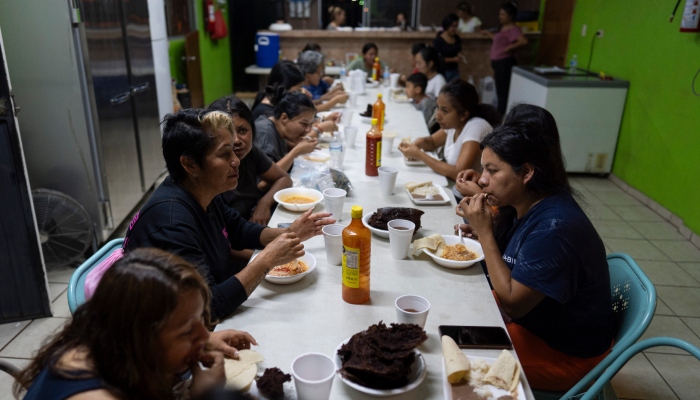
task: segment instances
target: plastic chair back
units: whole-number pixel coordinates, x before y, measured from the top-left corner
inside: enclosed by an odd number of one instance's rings
[[[115,239],[107,243],[87,260],[73,273],[69,282],[67,294],[70,312],[73,314],[77,308],[85,302],[85,296],[84,289],[85,279],[90,270],[100,264],[100,262],[107,258],[115,249],[122,247],[124,240],[125,239],[121,238],[119,239]]]
[[[620,369],[635,355],[651,347],[666,346],[676,347],[686,351],[700,360],[700,349],[694,346],[689,343],[679,339],[667,337],[656,337],[644,340],[632,345],[623,352],[612,363],[581,398],[581,400],[590,400],[594,398],[598,395]]]
[[[539,391],[533,391],[537,400],[551,399],[568,399],[584,392],[589,385],[628,348],[638,340],[646,330],[653,317],[656,306],[656,290],[652,283],[632,257],[623,253],[614,253],[607,256],[610,276],[612,306],[616,319],[617,326],[615,340],[610,354],[606,357],[591,371],[566,393]]]

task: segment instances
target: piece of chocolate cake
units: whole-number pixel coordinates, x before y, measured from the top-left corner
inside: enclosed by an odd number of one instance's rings
[[[411,221],[415,224],[414,235],[421,227],[421,216],[425,213],[422,211],[414,208],[396,207],[385,207],[383,208],[379,208],[367,221],[369,225],[377,229],[384,230],[388,230],[388,222],[395,219],[403,219]]]
[[[283,386],[284,382],[291,381],[291,375],[283,373],[280,369],[275,367],[271,368],[267,368],[261,377],[257,379],[257,387],[260,393],[269,399],[280,399],[284,397],[284,390]]]

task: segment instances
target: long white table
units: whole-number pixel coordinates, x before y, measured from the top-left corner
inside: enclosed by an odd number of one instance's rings
[[[431,308],[425,327],[429,339],[418,348],[425,357],[428,373],[420,387],[395,398],[410,399],[443,399],[442,356],[438,325],[470,325],[505,326],[479,264],[465,270],[450,270],[437,265],[426,254],[398,261],[391,258],[388,239],[372,236],[371,273],[371,300],[363,305],[346,304],[341,298],[341,266],[327,265],[323,236],[317,236],[305,242],[305,249],[317,258],[316,270],[296,284],[280,285],[263,282],[233,316],[219,324],[218,329],[240,329],[251,333],[260,344],[255,350],[265,357],[262,367],[278,367],[289,374],[292,360],[301,353],[320,352],[333,357],[339,344],[356,333],[380,321],[387,323],[396,322],[395,299],[403,294],[417,294],[430,300]],[[397,131],[399,135],[394,144],[393,152],[383,151],[383,165],[393,165],[400,168],[394,195],[385,198],[378,191],[379,178],[364,176],[365,147],[363,134],[370,128],[355,114],[351,124],[359,128],[356,148],[346,150],[344,170],[355,188],[345,201],[341,224],[350,224],[350,209],[352,205],[362,205],[366,214],[386,206],[414,207],[423,210],[422,227],[416,237],[428,236],[434,233],[452,234],[454,224],[461,221],[454,211],[456,201],[450,192],[451,202],[444,205],[417,206],[408,197],[403,188],[404,182],[431,180],[444,186],[448,181],[425,167],[410,167],[405,165],[401,154],[396,148],[402,136],[418,137],[427,135],[428,131],[422,115],[410,104],[396,104],[388,101],[386,111],[388,122],[384,131]],[[370,397],[349,387],[336,376],[330,399],[364,399]],[[270,226],[292,221],[300,215],[278,207],[271,219]],[[363,110],[368,102],[375,102],[377,90],[370,90],[367,95],[357,97],[357,110]],[[472,350],[467,354],[495,358],[500,350]],[[533,398],[527,382],[523,382],[527,398]],[[286,395],[296,397],[294,390],[287,390]],[[315,210],[324,210],[322,202]]]

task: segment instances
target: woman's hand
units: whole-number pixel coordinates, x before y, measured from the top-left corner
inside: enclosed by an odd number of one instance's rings
[[[192,373],[192,382],[190,386],[191,397],[196,398],[215,388],[223,386],[226,380],[224,365],[224,357],[222,353],[217,351],[204,351],[197,360],[193,360],[190,364],[190,369]],[[204,370],[199,365],[200,362],[208,369]]]
[[[493,234],[493,217],[490,208],[486,202],[486,194],[478,194],[472,197],[466,197],[460,201],[458,208],[462,211],[457,214],[465,218],[466,218],[476,231],[480,233],[481,236]]]
[[[464,196],[472,196],[478,194],[482,192],[482,188],[475,182],[462,180],[460,181],[458,176],[455,186],[458,192]]]
[[[293,151],[295,151],[295,155],[307,154],[311,152],[315,149],[318,144],[318,138],[304,138],[294,145]]]
[[[339,93],[330,99],[332,100],[328,101],[333,104],[333,106],[341,104],[345,104],[349,98],[348,94],[344,92],[340,93]]]
[[[473,239],[478,240],[478,235],[476,231],[471,225],[467,224],[457,224],[454,226],[454,230],[455,234],[459,235],[461,230],[461,235],[465,237]]]
[[[399,151],[403,153],[404,157],[411,159],[417,159],[422,152],[422,150],[414,143],[410,143],[401,142],[398,147]]]
[[[333,122],[337,124],[340,121],[341,115],[339,112],[332,112],[324,117],[323,116],[322,122],[326,122],[329,121]]]
[[[258,261],[262,263],[266,266],[263,276],[267,273],[267,269],[290,262],[304,255],[305,254],[304,247],[299,237],[293,232],[290,231],[279,235],[268,244],[251,263]]]
[[[456,183],[461,181],[465,182],[468,181],[473,182],[478,184],[478,180],[480,179],[481,175],[481,173],[472,169],[468,169],[466,170],[460,171],[457,175]]]
[[[254,210],[251,216],[249,221],[265,226],[267,225],[271,217],[270,207],[258,204]]]
[[[251,349],[251,345],[258,345],[255,339],[249,334],[247,332],[234,330],[230,329],[211,333],[207,347],[207,349],[221,352],[225,355],[238,360],[238,350]]]
[[[313,98],[313,94],[306,89],[302,87],[300,91],[305,95],[310,98]]]
[[[338,130],[337,124],[336,126],[337,121],[330,120],[326,120],[324,121],[319,123],[315,125],[315,126],[323,132],[333,132]]]
[[[302,242],[314,236],[321,234],[321,229],[326,225],[335,223],[336,219],[329,218],[332,214],[326,212],[311,214],[314,209],[310,209],[302,214],[300,217],[295,220],[289,228],[289,231],[294,233]]]

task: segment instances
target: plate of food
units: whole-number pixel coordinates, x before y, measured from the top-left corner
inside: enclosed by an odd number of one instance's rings
[[[436,234],[413,241],[413,251],[415,256],[421,250],[432,258],[438,264],[444,267],[452,269],[462,269],[467,268],[484,259],[483,249],[478,241],[468,238],[455,235],[445,235]]]
[[[224,367],[226,379],[225,387],[239,392],[246,393],[254,398],[281,398],[285,393],[290,393],[294,391],[291,374],[287,374],[275,367],[265,369],[261,376],[257,376],[259,371],[258,364],[264,361],[264,357],[253,350],[244,349],[239,351],[239,359],[224,358]]]
[[[365,86],[367,88],[374,88],[379,87],[380,83],[379,81],[370,79],[367,79]]]
[[[305,276],[311,273],[316,268],[316,258],[311,254],[307,250],[303,256],[291,262],[276,266],[265,275],[265,280],[272,283],[285,285],[294,283],[300,281]]]
[[[459,348],[451,338],[443,335],[442,342],[443,354],[442,375],[444,398],[450,400],[475,398],[480,399],[497,399],[522,400],[526,399],[522,381],[523,377],[521,366],[509,351],[503,350],[498,358],[480,357],[469,355]]]
[[[427,335],[420,326],[409,324],[391,324],[390,328],[380,322],[342,342],[336,349],[334,360],[339,376],[344,383],[354,389],[366,394],[379,397],[392,396],[408,392],[414,389],[422,383],[427,373],[427,365],[422,354],[415,348],[427,339]],[[382,343],[380,348],[376,343]]]
[[[317,190],[300,187],[294,187],[281,190],[274,194],[274,200],[285,208],[291,211],[300,212],[306,211],[312,208],[323,200],[323,194]]]
[[[421,216],[425,213],[422,211],[414,208],[396,207],[384,207],[376,210],[375,212],[364,215],[362,220],[364,225],[374,234],[383,238],[389,238],[389,234],[387,225],[389,221],[396,219],[403,219],[408,220],[414,223],[416,227],[414,231],[414,235],[421,227]]]
[[[439,205],[451,202],[450,201],[450,197],[442,186],[437,185],[433,185],[432,181],[427,181],[419,183],[415,182],[410,182],[405,185],[405,189],[409,197],[415,203],[421,205]]]
[[[410,103],[413,101],[409,98],[408,98],[406,94],[402,91],[397,93],[396,92],[392,94],[392,99],[394,103]]]

